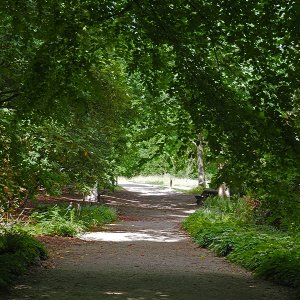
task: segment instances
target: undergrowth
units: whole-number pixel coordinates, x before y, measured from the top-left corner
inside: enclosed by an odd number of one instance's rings
[[[47,259],[47,252],[43,244],[36,240],[32,237],[24,232],[20,232],[13,230],[7,231],[2,231],[0,235],[0,289],[2,290],[6,289],[9,284],[19,275],[26,271],[27,267],[41,259]]]
[[[195,187],[191,189],[186,191],[187,190],[183,190],[184,193],[190,195],[194,195],[201,194],[203,192],[204,188],[205,187],[200,186],[196,186],[198,187]]]
[[[47,257],[47,253],[45,247],[38,241],[31,236],[38,235],[49,235],[74,236],[81,232],[106,223],[110,223],[116,220],[117,216],[116,211],[103,205],[85,206],[79,207],[71,205],[41,205],[37,207],[29,217],[28,222],[20,222],[0,227],[0,289],[6,289],[16,276],[21,274],[26,270],[28,266],[36,261]]]
[[[93,227],[101,225],[115,221],[117,217],[116,211],[103,205],[85,206],[74,207],[73,205],[56,205],[52,206],[48,205],[44,205],[36,208],[29,218],[30,223],[22,224],[24,230],[35,235],[51,235],[70,236],[74,236],[83,231],[91,229]]]
[[[272,280],[278,283],[294,287],[300,290],[300,233],[291,231],[284,232],[269,226],[257,225],[253,216],[251,207],[247,201],[242,199],[230,199],[210,198],[205,203],[203,209],[198,210],[184,221],[183,226],[200,246],[208,248],[214,251],[220,256],[226,256],[229,260],[255,272],[258,276]]]

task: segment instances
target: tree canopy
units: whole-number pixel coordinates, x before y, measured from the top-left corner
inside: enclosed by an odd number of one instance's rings
[[[206,163],[219,167],[212,180],[215,184],[225,181],[234,189],[240,190],[260,200],[272,223],[288,216],[295,220],[299,210],[299,191],[296,183],[299,178],[300,157],[299,86],[299,4],[294,0],[244,1],[213,1],[209,0],[151,1],[144,0],[102,1],[89,0],[73,1],[56,0],[52,1],[31,0],[24,3],[3,0],[0,5],[0,43],[1,169],[1,201],[5,203],[32,194],[41,186],[50,190],[57,185],[57,190],[70,183],[83,187],[92,185],[94,181],[106,182],[119,171],[128,174],[139,171],[189,173],[195,172],[196,148],[192,149],[200,133],[203,138]]]

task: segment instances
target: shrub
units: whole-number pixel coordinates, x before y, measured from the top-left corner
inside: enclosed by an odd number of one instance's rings
[[[196,187],[187,191],[185,191],[186,194],[193,195],[201,194],[203,192],[204,188],[205,187],[199,186]]]
[[[63,236],[74,236],[85,229],[84,224],[80,221],[76,219],[75,215],[76,213],[74,208],[70,206],[62,205],[60,206],[56,205],[54,206],[41,206],[30,216],[30,220],[35,224],[33,226],[29,224],[28,229],[31,233],[36,234],[58,235]]]
[[[252,223],[255,221],[254,218],[253,211],[255,207],[250,201],[250,200],[246,198],[242,198],[235,196],[229,198],[217,197],[208,197],[204,204],[204,209],[211,211],[215,214],[217,214],[225,216],[230,217],[235,220],[236,223]]]
[[[95,226],[113,222],[117,219],[117,215],[116,211],[103,205],[99,205],[101,206],[84,206],[77,217],[85,226],[89,228]]]
[[[258,276],[273,280],[279,283],[292,286],[300,289],[300,235],[292,232],[283,232],[270,226],[255,225],[254,223],[243,223],[231,214],[220,213],[221,210],[209,210],[207,209],[199,210],[190,216],[184,221],[183,226],[200,246],[209,248],[221,256],[226,256],[229,260],[255,272]]]
[[[61,205],[50,206],[50,205],[38,207],[34,213],[30,216],[31,224],[27,225],[27,229],[30,233],[37,234],[56,235],[65,236],[74,236],[83,231],[95,226],[101,225],[115,221],[117,217],[116,211],[103,205],[84,206],[78,209],[70,205]]]
[[[44,246],[40,242],[36,240],[26,233],[22,232],[18,232],[11,230],[1,234],[0,237],[0,288],[6,288],[16,275],[22,274],[26,269],[28,265],[32,264],[38,260],[47,258],[47,252]]]

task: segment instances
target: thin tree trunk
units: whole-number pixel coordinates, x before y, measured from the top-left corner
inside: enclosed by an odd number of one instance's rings
[[[205,172],[203,156],[203,148],[202,137],[200,133],[198,134],[197,147],[197,156],[198,174],[198,185],[201,186],[205,187],[206,185],[205,176]]]

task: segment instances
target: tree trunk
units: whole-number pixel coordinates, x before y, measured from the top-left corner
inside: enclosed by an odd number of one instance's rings
[[[198,134],[197,149],[197,156],[198,174],[198,185],[201,186],[206,187],[205,174],[204,164],[203,155],[203,150],[202,137],[200,133]]]

